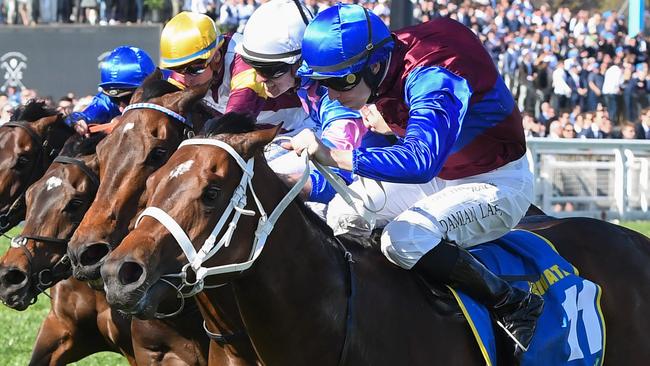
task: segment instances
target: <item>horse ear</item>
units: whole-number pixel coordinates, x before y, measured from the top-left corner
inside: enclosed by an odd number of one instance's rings
[[[42,135],[45,133],[46,129],[55,123],[61,118],[61,114],[55,114],[55,115],[44,117],[32,122],[31,126],[35,129],[36,129],[39,134]]]
[[[153,81],[162,79],[163,75],[160,68],[156,67],[155,71],[145,78],[145,79],[142,83],[136,90],[131,97],[130,104],[141,102],[144,89],[147,84]]]
[[[246,133],[241,146],[241,152],[244,159],[248,159],[268,144],[277,136],[280,131],[282,127],[282,123],[272,128],[257,130],[252,132]]]
[[[211,80],[206,83],[188,88],[182,91],[163,96],[163,103],[166,107],[178,112],[179,114],[184,115],[191,107],[194,103],[202,99],[206,94],[210,88],[211,84]]]

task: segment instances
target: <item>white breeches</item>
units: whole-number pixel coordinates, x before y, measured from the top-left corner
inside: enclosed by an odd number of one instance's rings
[[[389,260],[398,266],[409,269],[426,253],[432,249],[443,239],[453,242],[466,248],[498,238],[510,231],[525,214],[533,198],[533,177],[526,156],[490,172],[456,180],[444,180],[437,178],[428,183],[416,185],[381,182],[382,190],[376,181],[357,180],[348,187],[361,194],[367,194],[372,203],[369,210],[375,212],[375,222],[368,222],[358,214],[338,195],[330,202],[327,214],[327,221],[337,234],[348,233],[367,236],[373,228],[385,226],[381,239],[381,250]]]

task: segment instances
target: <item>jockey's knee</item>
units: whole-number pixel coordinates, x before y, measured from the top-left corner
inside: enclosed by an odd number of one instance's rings
[[[338,194],[330,202],[328,205],[327,214],[327,224],[332,228],[335,235],[347,234],[364,237],[370,236],[373,228],[371,224],[346,203]]]
[[[381,248],[382,252],[387,258],[391,262],[405,269],[411,269],[419,260],[424,255],[440,243],[442,236],[439,231],[432,225],[423,225],[398,218],[390,223],[385,227],[381,237]]]
[[[371,235],[372,231],[372,225],[364,218],[355,212],[349,213],[344,213],[330,214],[331,208],[331,204],[327,212],[327,224],[332,228],[335,235],[347,234],[362,237],[367,237]]]

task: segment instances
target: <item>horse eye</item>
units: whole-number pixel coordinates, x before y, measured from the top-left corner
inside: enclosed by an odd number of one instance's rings
[[[20,155],[16,161],[16,162],[13,168],[17,170],[21,170],[25,168],[29,164],[30,160],[28,156],[22,155]]]
[[[84,203],[84,201],[80,199],[71,199],[68,203],[64,209],[65,212],[73,212],[79,209]]]
[[[218,199],[221,192],[220,188],[219,188],[215,186],[208,186],[204,191],[202,197],[203,201],[207,203],[214,203],[214,201]]]
[[[147,159],[147,163],[151,165],[160,165],[167,154],[168,149],[161,147],[155,147],[150,153]]]

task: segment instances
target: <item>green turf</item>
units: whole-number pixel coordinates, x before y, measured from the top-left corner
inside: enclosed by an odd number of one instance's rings
[[[11,309],[3,305],[0,305],[0,344],[3,348],[0,352],[0,365],[5,366],[23,366],[28,364],[30,357],[32,348],[39,326],[49,310],[50,306],[48,297],[41,295],[38,302],[25,311],[19,312]],[[107,352],[102,352],[89,357],[77,363],[71,364],[80,366],[129,365],[119,354]],[[0,253],[4,253],[8,245],[8,240],[3,236],[0,240]],[[16,228],[9,233],[12,236],[17,233]]]
[[[41,295],[38,302],[26,311],[18,312],[0,305],[0,345],[4,346],[0,354],[0,366],[22,366],[28,363],[35,337],[41,322],[49,310],[49,302],[47,298]],[[109,365],[123,365],[127,364],[121,356],[113,353],[104,352],[89,357],[75,364],[80,366]],[[650,221],[621,222],[622,225],[638,231],[650,237]],[[4,253],[8,245],[8,240],[2,236],[0,240],[0,253]],[[15,234],[16,229],[10,233]]]

